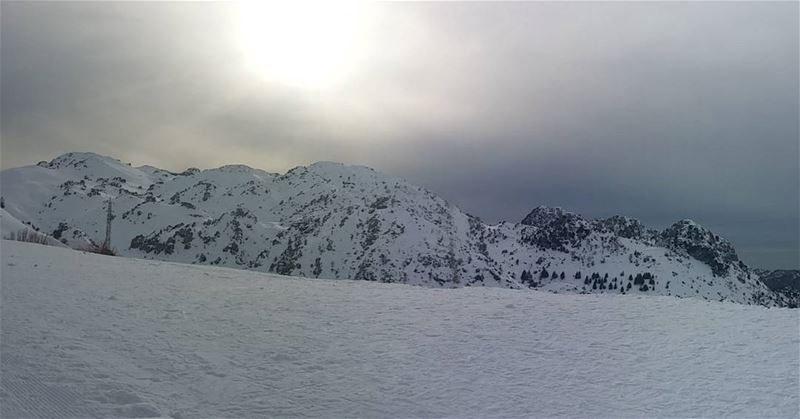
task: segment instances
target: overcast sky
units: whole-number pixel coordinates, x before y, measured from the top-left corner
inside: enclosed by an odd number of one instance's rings
[[[753,266],[798,268],[800,247],[798,144],[798,3],[643,3],[384,3],[362,6],[345,25],[358,31],[334,81],[302,86],[253,70],[253,51],[242,47],[241,5],[226,3],[1,3],[0,37],[2,168],[31,164],[70,151],[94,151],[137,164],[149,164],[173,170],[241,163],[276,172],[322,160],[367,165],[431,189],[468,212],[489,221],[518,221],[536,205],[560,206],[593,218],[624,213],[660,229],[681,218],[692,218],[733,241],[745,261]],[[313,8],[308,5],[309,20],[291,21],[296,28],[313,21]],[[326,12],[321,19],[337,19],[335,13]],[[286,35],[285,45],[301,45]]]

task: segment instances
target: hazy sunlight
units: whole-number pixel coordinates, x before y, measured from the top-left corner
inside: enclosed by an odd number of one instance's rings
[[[350,69],[356,60],[359,47],[357,37],[361,24],[359,4],[351,2],[259,2],[252,1],[240,3],[238,32],[239,44],[248,66],[257,74],[269,80],[294,86],[318,88],[327,86],[339,79]]]

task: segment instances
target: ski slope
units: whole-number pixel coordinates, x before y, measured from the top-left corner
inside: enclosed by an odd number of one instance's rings
[[[799,311],[670,297],[562,294],[495,288],[436,289],[361,281],[310,280],[239,270],[87,254],[67,249],[2,240],[2,309],[0,417],[31,417],[397,417],[698,417],[798,417]]]

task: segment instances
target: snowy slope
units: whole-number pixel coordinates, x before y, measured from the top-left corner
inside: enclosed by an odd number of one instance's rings
[[[0,209],[0,232],[2,237],[7,237],[11,232],[15,233],[23,230],[29,227],[8,213],[4,209]]]
[[[320,162],[279,175],[239,165],[174,173],[148,166],[136,168],[112,158],[89,153],[68,153],[51,161],[3,171],[0,179],[6,210],[17,219],[27,222],[73,247],[84,247],[88,241],[100,243],[105,235],[105,202],[112,198],[114,209],[112,244],[121,255],[171,261],[225,266],[297,276],[394,282],[440,287],[485,286],[512,288],[534,287],[557,292],[672,295],[751,304],[783,305],[782,297],[768,289],[738,258],[730,243],[690,220],[682,220],[662,232],[648,230],[637,221],[623,216],[593,221],[557,208],[537,207],[521,222],[488,225],[422,188],[365,167]]]
[[[26,225],[8,213],[4,209],[0,208],[0,238],[9,238],[18,236],[25,233],[30,234],[35,232],[30,226]],[[49,236],[45,236],[48,245],[60,247],[66,247],[63,243]],[[35,234],[44,235],[43,233],[37,233]]]
[[[26,243],[1,241],[2,287],[0,357],[0,417],[292,417],[724,417],[798,417],[799,347],[797,311],[665,297],[569,295],[487,288],[433,289],[367,282],[310,280],[237,270],[95,255]]]

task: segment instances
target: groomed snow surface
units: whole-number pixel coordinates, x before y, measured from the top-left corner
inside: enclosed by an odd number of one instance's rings
[[[571,295],[489,288],[436,289],[365,282],[297,279],[244,271],[94,255],[58,248],[2,240],[2,316],[0,417],[290,417],[504,417],[519,416],[620,417],[687,417],[691,416],[798,417],[799,362],[798,311],[654,296]]]

